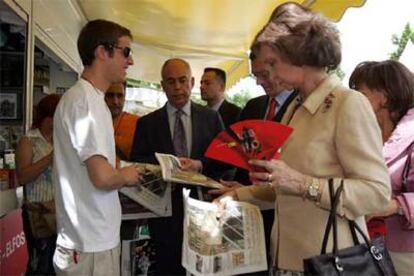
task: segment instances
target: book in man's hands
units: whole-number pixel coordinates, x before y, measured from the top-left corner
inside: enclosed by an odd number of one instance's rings
[[[219,189],[225,187],[220,183],[198,172],[190,171],[186,171],[182,170],[181,161],[175,156],[170,154],[154,153],[160,165],[162,174],[162,178],[166,181],[168,181],[185,184],[196,185],[205,187],[210,188],[214,188]]]
[[[171,182],[201,186],[209,188],[223,188],[223,185],[197,172],[183,171],[180,161],[175,155],[156,153],[156,157],[161,165],[157,165],[142,163],[134,163],[121,161],[121,167],[133,165],[140,171],[143,178],[139,186],[122,187],[119,192],[138,203],[138,207],[124,199],[121,201],[123,212],[123,219],[134,219],[171,216]]]

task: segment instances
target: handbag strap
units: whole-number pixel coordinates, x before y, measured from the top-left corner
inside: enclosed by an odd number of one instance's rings
[[[355,245],[359,244],[359,242],[357,238],[356,233],[357,232],[361,235],[368,247],[369,248],[371,247],[371,243],[368,237],[367,236],[356,222],[352,220],[348,220],[350,229],[353,234],[353,236]],[[357,241],[355,244],[355,239],[356,237]],[[355,237],[354,239],[354,235]]]
[[[333,195],[333,179],[329,179],[328,181],[329,185],[329,191],[331,208],[326,225],[323,239],[321,251],[321,255],[326,254],[326,250],[328,239],[329,236],[332,223],[332,216],[333,198],[332,193]]]
[[[339,198],[343,188],[343,180],[341,181],[341,185],[340,185],[337,190],[335,194],[334,189],[333,179],[332,178],[328,180],[330,197],[331,207],[327,223],[323,240],[322,245],[321,254],[325,254],[329,236],[331,228],[333,229],[333,251],[335,254],[338,250],[337,241],[337,223],[336,212],[337,206],[339,202]]]
[[[335,194],[334,189],[333,179],[329,179],[329,190],[330,196],[331,208],[327,224],[325,230],[325,232],[322,244],[321,254],[326,254],[326,250],[329,236],[331,227],[333,230],[333,247],[332,251],[335,255],[338,251],[337,232],[337,214],[336,212],[339,201],[340,195],[343,189],[343,179],[342,181]],[[358,225],[353,221],[348,221],[349,227],[352,237],[354,244],[356,245],[360,244],[357,235],[357,230],[361,234],[366,242],[369,241],[368,239]]]
[[[414,141],[408,146],[407,153],[407,158],[405,163],[404,166],[402,174],[401,183],[402,191],[403,193],[408,191],[408,183],[407,183],[410,170],[411,166],[411,158],[413,149]]]
[[[331,206],[330,212],[328,220],[326,227],[322,245],[321,254],[326,254],[326,249],[329,236],[331,228],[333,229],[333,254],[337,255],[338,250],[337,233],[337,216],[336,212],[339,201],[340,195],[343,189],[343,179],[342,181],[335,194],[334,189],[333,179],[329,179],[329,187]],[[371,247],[371,243],[368,237],[356,222],[352,220],[348,220],[349,229],[350,229],[354,244],[355,245],[361,244],[360,243],[357,236],[357,232],[359,233],[368,247],[369,248]]]

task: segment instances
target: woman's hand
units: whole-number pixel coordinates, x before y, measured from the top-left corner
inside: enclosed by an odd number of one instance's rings
[[[220,189],[212,189],[208,191],[208,195],[209,194],[215,197],[223,195],[226,193],[236,190],[238,188],[243,186],[243,185],[236,181],[230,181],[220,180],[220,183],[223,184],[224,187]]]
[[[272,160],[268,161],[264,160],[250,160],[249,164],[259,167],[263,168],[268,172],[254,172],[250,173],[250,178],[257,179],[252,183],[255,185],[272,185],[276,189],[278,189],[284,192],[303,196],[301,195],[305,194],[307,189],[306,184],[306,176],[288,166],[284,161],[278,160]]]
[[[235,200],[238,200],[238,197],[236,191],[237,188],[232,188],[226,187],[229,189],[233,189],[228,191],[219,197],[214,200],[213,203],[217,205],[218,207],[217,217],[220,217],[223,213],[226,207],[227,202]]]

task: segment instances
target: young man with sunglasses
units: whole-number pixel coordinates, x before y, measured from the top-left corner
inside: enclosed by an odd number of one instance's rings
[[[120,237],[121,209],[117,189],[127,185],[140,185],[140,173],[132,166],[116,170],[115,146],[111,114],[104,100],[105,92],[111,84],[125,81],[127,68],[134,63],[130,53],[132,36],[129,30],[115,23],[103,20],[95,20],[90,22],[81,30],[78,40],[78,49],[84,68],[81,78],[71,89],[64,94],[57,108],[54,119],[54,174],[56,186],[55,196],[58,232],[57,245],[54,257],[55,272],[59,275],[120,275],[119,259],[120,251],[119,247]]]

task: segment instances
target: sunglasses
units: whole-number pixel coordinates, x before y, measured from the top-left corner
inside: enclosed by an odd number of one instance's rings
[[[127,47],[122,47],[114,45],[110,45],[109,48],[113,48],[121,50],[123,55],[125,58],[129,58],[132,54],[132,49],[130,47],[126,46]]]

